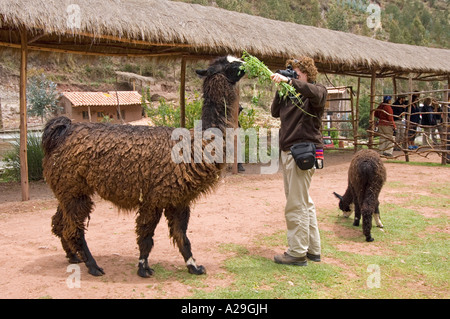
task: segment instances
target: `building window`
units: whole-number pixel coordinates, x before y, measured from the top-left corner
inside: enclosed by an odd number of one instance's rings
[[[86,120],[89,120],[89,112],[87,111],[82,111],[82,118]]]

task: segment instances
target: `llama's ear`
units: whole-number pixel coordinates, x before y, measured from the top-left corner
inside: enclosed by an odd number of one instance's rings
[[[204,70],[196,70],[197,75],[201,77],[206,77],[207,73],[207,70],[203,69]]]
[[[343,198],[343,197],[335,192],[332,193],[339,199],[342,200]]]

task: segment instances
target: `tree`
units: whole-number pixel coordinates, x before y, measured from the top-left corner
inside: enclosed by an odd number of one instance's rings
[[[40,116],[42,120],[49,115],[54,113],[60,109],[57,103],[57,101],[60,95],[57,91],[57,85],[46,77],[44,74],[34,76],[30,79],[27,87],[27,91],[28,111],[30,115]]]
[[[346,32],[349,31],[348,18],[347,13],[343,8],[336,6],[332,6],[329,10],[327,17],[327,20],[328,28],[333,30],[342,31]]]
[[[417,14],[413,21],[411,31],[411,35],[413,44],[418,45],[426,45],[426,38],[425,36],[426,30]]]

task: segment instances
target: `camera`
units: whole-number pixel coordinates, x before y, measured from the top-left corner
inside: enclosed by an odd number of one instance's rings
[[[298,78],[298,75],[296,71],[294,71],[291,65],[288,65],[287,69],[285,70],[277,70],[276,73],[278,73],[286,77],[296,79]]]

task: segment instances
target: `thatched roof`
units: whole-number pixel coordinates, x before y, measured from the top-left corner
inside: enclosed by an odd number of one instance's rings
[[[227,54],[241,55],[243,50],[259,57],[269,64],[280,67],[288,57],[304,55],[314,58],[321,71],[365,75],[371,74],[373,68],[377,68],[379,74],[387,76],[394,72],[409,73],[427,73],[435,75],[448,75],[450,71],[450,50],[438,49],[386,42],[352,34],[263,18],[212,7],[162,0],[0,0],[0,45],[16,47],[20,44],[18,29],[22,25],[29,31],[30,49],[48,50],[56,48],[65,52],[81,51],[87,54],[104,53],[134,56],[205,57]]]

